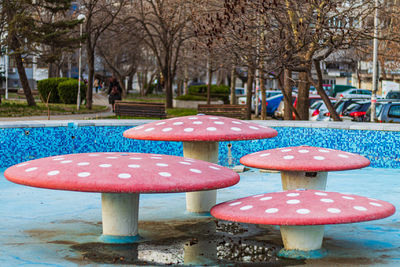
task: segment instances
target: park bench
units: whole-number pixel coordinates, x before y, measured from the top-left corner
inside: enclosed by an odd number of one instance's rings
[[[199,115],[200,113],[208,115],[216,115],[234,118],[242,119],[246,119],[247,110],[247,106],[245,105],[239,105],[219,104],[199,104],[198,107],[198,111]]]
[[[117,100],[115,103],[115,113],[117,116],[121,116],[144,117],[153,117],[166,118],[166,108],[164,103],[155,103],[141,102],[137,102],[121,101]]]

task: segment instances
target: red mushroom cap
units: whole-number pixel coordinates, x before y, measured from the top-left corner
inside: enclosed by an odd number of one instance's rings
[[[147,140],[174,141],[221,141],[242,140],[259,139],[275,137],[277,135],[277,131],[271,128],[253,123],[241,120],[218,116],[200,115],[192,115],[194,116],[189,116],[174,118],[153,122],[132,128],[124,132],[123,136],[129,138]]]
[[[36,187],[65,190],[93,192],[126,193],[182,192],[208,190],[226,187],[236,184],[239,180],[239,175],[230,169],[208,162],[175,156],[138,153],[116,153],[94,153],[74,154],[50,157],[34,160],[15,165],[7,169],[4,174],[7,179],[16,183]]]
[[[330,149],[317,147],[303,146],[296,147],[291,147],[266,150],[250,154],[245,156],[240,159],[240,163],[247,166],[264,169],[287,171],[306,171],[310,172],[327,171],[336,171],[362,168],[368,166],[371,162],[366,158],[356,154]]]
[[[360,222],[384,218],[394,214],[396,208],[391,204],[384,201],[354,195],[314,190],[289,190],[289,191],[261,194],[243,198],[219,204],[215,206],[211,209],[211,215],[217,218],[225,220],[257,224],[280,225],[314,225],[337,224]]]

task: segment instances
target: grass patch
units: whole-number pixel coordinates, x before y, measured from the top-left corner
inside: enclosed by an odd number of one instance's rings
[[[140,94],[134,93],[130,93],[122,100],[125,101],[142,102],[161,103],[165,103],[165,96],[163,95],[154,95],[140,96]]]
[[[2,103],[0,105],[0,117],[13,117],[36,116],[47,116],[47,108],[45,104],[41,103],[36,103],[37,105],[32,107],[28,106],[26,102],[18,101],[14,101],[2,100]],[[49,104],[50,112],[51,115],[58,115],[81,114],[94,113],[104,111],[108,108],[105,106],[99,106],[93,105],[91,110],[89,110],[83,105],[78,112],[76,109],[76,104]]]

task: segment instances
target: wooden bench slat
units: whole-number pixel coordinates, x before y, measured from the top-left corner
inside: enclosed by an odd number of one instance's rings
[[[224,105],[213,104],[207,105],[209,104],[201,104],[199,105],[198,106],[198,113],[202,113],[208,115],[217,115],[241,119],[245,119],[247,115],[247,106],[243,105],[230,105],[222,104]]]
[[[115,101],[115,112],[117,116],[122,116],[145,117],[153,117],[166,118],[166,111],[165,104],[163,103],[157,103],[137,102],[119,101]]]

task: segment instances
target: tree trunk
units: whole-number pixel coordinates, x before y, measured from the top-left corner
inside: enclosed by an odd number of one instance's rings
[[[318,83],[317,86],[315,86],[319,94],[324,102],[330,113],[330,115],[334,120],[335,121],[341,121],[341,119],[334,108],[331,102],[324,89],[323,90],[322,79],[322,74],[320,66],[320,61],[316,61],[318,60],[314,61],[314,66],[316,70],[318,79]],[[309,74],[309,79],[312,79],[311,75],[311,71]]]
[[[296,108],[299,114],[300,118],[296,117],[296,120],[308,120],[309,118],[309,87],[308,76],[307,72],[300,72],[299,75],[299,82],[297,100],[297,104]]]
[[[171,73],[169,66],[166,72],[165,79],[166,101],[166,108],[173,108],[172,98],[173,98],[172,86],[173,80]]]
[[[207,104],[210,104],[211,102],[211,91],[212,75],[212,69],[211,65],[210,58],[208,58],[207,65],[207,97]]]
[[[16,63],[20,81],[26,97],[28,106],[36,106],[36,104],[29,85],[29,82],[26,75],[25,68],[24,68],[21,54],[15,52],[14,57]]]
[[[252,110],[251,111],[252,93],[253,89],[254,73],[254,68],[252,67],[248,67],[248,71],[247,86],[247,95],[246,99],[247,111],[246,118],[247,120],[251,120],[251,116]]]
[[[55,63],[49,63],[48,70],[48,78],[58,77],[57,76],[57,67]]]
[[[293,117],[292,112],[290,106],[292,106],[293,105],[292,90],[291,78],[292,74],[290,70],[289,69],[285,69],[284,71],[284,75],[283,90],[285,94],[284,95],[284,120],[293,120]]]
[[[189,65],[185,64],[184,71],[184,95],[187,95],[189,92],[188,86],[189,80],[188,70],[188,66]]]
[[[94,67],[94,52],[91,48],[88,41],[86,52],[87,50],[88,64],[88,69],[89,69],[87,85],[86,102],[86,108],[90,110],[92,109],[93,97],[93,89]]]
[[[132,89],[133,80],[135,73],[134,71],[133,73],[129,74],[128,79],[127,93],[129,94],[129,90],[130,92],[133,88]]]
[[[230,104],[234,105],[237,104],[236,94],[235,90],[236,78],[236,68],[234,64],[231,69],[231,78],[230,91],[231,95]]]
[[[261,92],[261,120],[266,120],[267,118],[267,114],[266,110],[267,106],[266,105],[266,92],[264,76],[263,67],[261,62],[261,64],[259,72],[260,74],[259,81]]]

